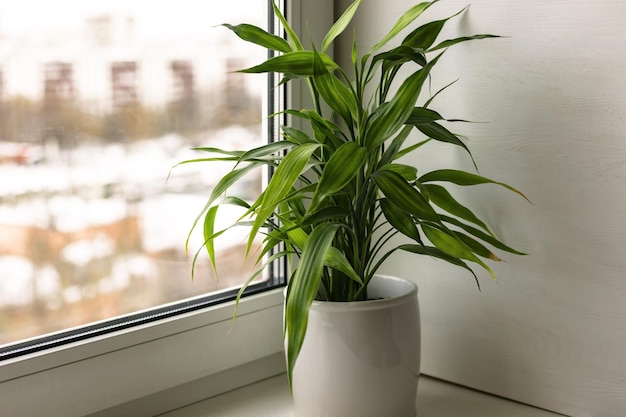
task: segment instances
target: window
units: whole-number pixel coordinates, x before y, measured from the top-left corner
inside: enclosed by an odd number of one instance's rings
[[[232,292],[207,298],[205,294],[239,286],[253,269],[252,261],[241,267],[245,240],[241,234],[226,235],[220,245],[219,279],[214,276],[205,256],[198,259],[194,281],[190,279],[191,259],[203,241],[200,229],[190,237],[190,256],[185,255],[185,238],[195,215],[200,211],[218,174],[202,165],[177,167],[166,183],[169,168],[181,160],[198,156],[186,150],[195,146],[245,147],[268,140],[262,129],[265,77],[244,76],[233,71],[261,62],[267,55],[262,49],[242,42],[225,29],[214,28],[219,23],[244,21],[267,27],[268,5],[262,1],[247,0],[234,3],[213,2],[203,6],[188,0],[169,0],[154,4],[138,1],[83,2],[72,0],[49,2],[32,0],[0,5],[0,176],[11,179],[0,184],[0,345],[9,343],[0,354],[1,359],[184,311],[232,296]],[[261,172],[255,171],[245,191],[252,200],[261,190]],[[25,343],[15,342],[77,326],[75,330]],[[116,317],[102,325],[84,325]],[[128,317],[128,313],[150,310],[138,316]],[[184,305],[170,305],[184,299]]]
[[[225,391],[285,371],[282,356],[282,290],[276,289],[248,297],[240,304],[237,322],[232,326],[233,303],[230,302],[186,312],[91,338],[5,360],[0,363],[0,403],[6,415],[37,416],[77,416],[95,413],[99,415],[155,415],[177,406]],[[333,21],[333,2],[329,0],[310,2],[294,0],[286,2],[288,19],[297,32],[311,34],[318,42]],[[292,106],[300,107],[299,89],[304,86],[295,85],[287,92]],[[130,404],[132,411],[105,412]],[[231,3],[238,5],[244,4],[238,0]]]

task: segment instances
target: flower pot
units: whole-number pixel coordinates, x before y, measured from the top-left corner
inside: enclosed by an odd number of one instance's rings
[[[416,415],[415,404],[420,363],[420,329],[417,287],[413,282],[386,276],[375,276],[368,287],[369,301],[344,303],[314,301],[310,310],[306,336],[293,372],[293,394],[295,417],[412,417]]]

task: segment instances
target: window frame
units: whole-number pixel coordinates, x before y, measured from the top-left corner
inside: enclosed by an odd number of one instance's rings
[[[231,301],[67,344],[5,360],[0,363],[0,403],[6,415],[45,416],[124,415],[123,409],[134,409],[132,415],[154,415],[284,372],[282,330],[282,289],[274,289],[244,298],[239,304],[236,323],[232,322],[235,302]],[[310,33],[317,44],[333,21],[334,0],[310,2],[303,0],[285,0],[288,20],[297,34]],[[287,89],[289,106],[297,108],[304,106],[305,86],[295,83]],[[181,387],[185,388],[185,394],[181,396]]]

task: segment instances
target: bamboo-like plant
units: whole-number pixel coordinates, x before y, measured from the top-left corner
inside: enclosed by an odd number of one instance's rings
[[[231,205],[246,208],[246,215],[233,225],[249,227],[248,256],[256,236],[264,234],[262,250],[258,257],[260,268],[248,281],[246,286],[271,262],[283,257],[299,259],[290,273],[285,310],[288,373],[290,377],[305,336],[309,308],[314,299],[333,301],[366,301],[368,284],[383,262],[397,250],[438,258],[467,270],[479,281],[467,262],[475,263],[494,276],[484,259],[500,260],[486,245],[515,254],[522,254],[499,241],[485,223],[469,209],[457,201],[442,184],[449,183],[462,186],[496,184],[523,195],[511,186],[473,173],[455,169],[441,169],[418,175],[416,167],[397,162],[400,158],[419,150],[430,141],[444,142],[462,149],[473,159],[465,143],[443,125],[452,121],[428,106],[441,90],[418,106],[423,86],[446,49],[463,42],[497,36],[481,34],[435,42],[446,22],[460,12],[446,19],[428,22],[409,32],[397,46],[381,51],[392,39],[411,26],[422,13],[437,1],[419,3],[404,13],[386,36],[360,57],[355,38],[351,53],[351,68],[342,68],[327,53],[334,41],[348,26],[362,0],[355,0],[329,30],[320,47],[305,48],[275,4],[274,11],[287,32],[286,40],[249,24],[224,25],[243,40],[276,51],[277,55],[256,66],[239,71],[245,73],[281,73],[285,82],[302,78],[309,87],[314,109],[290,109],[285,112],[293,118],[303,119],[310,128],[305,131],[282,125],[282,139],[250,150],[230,151],[204,147],[197,150],[214,155],[182,162],[233,162],[234,168],[218,182],[193,226],[204,220],[204,245],[211,261],[215,265],[214,239],[225,230],[215,230],[215,217],[220,206]],[[249,171],[265,166],[273,167],[271,178],[259,198],[250,204],[227,191]],[[410,132],[421,132],[422,139],[408,143]],[[405,236],[404,243],[393,245],[392,238],[400,233]],[[400,68],[413,68],[408,75]]]

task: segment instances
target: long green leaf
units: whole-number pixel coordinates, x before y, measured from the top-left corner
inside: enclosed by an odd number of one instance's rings
[[[277,260],[293,254],[293,252],[289,251],[281,251],[271,255],[254,273],[250,275],[246,281],[240,288],[237,294],[235,301],[235,305],[233,311],[233,318],[232,325],[233,325],[236,318],[239,304],[243,296],[245,291],[252,282],[262,273],[267,272],[267,267]]]
[[[466,8],[445,19],[430,22],[419,27],[406,36],[401,45],[407,45],[412,47],[421,49],[425,51],[432,46],[447,21],[463,12],[467,9]]]
[[[441,54],[428,63],[427,65],[407,78],[401,85],[391,101],[380,107],[382,110],[375,114],[372,120],[370,128],[367,130],[364,143],[369,150],[378,147],[399,130],[405,123],[413,111],[416,102],[420,94],[423,85],[427,78],[430,71],[436,64],[441,56]]]
[[[427,108],[421,107],[415,107],[406,122],[406,124],[417,126],[418,125],[425,124],[439,120],[443,120],[443,117],[437,112],[433,110]]]
[[[345,121],[349,124],[356,116],[356,104],[351,90],[334,75],[329,72],[322,60],[321,56],[314,49],[314,73],[313,82],[323,100]]]
[[[413,253],[417,254],[430,256],[434,258],[441,259],[453,265],[458,266],[467,270],[472,273],[479,288],[480,288],[480,284],[478,278],[473,270],[464,262],[457,257],[451,256],[440,250],[435,247],[411,244],[407,244],[397,247],[399,249]]]
[[[334,152],[327,163],[319,180],[318,186],[311,202],[310,211],[314,212],[325,198],[343,189],[356,175],[364,164],[367,158],[367,151],[356,142],[346,142]]]
[[[205,216],[203,232],[204,234],[205,247],[207,251],[210,261],[210,263],[216,276],[217,276],[217,269],[215,255],[215,248],[213,236],[215,233],[215,221],[217,213],[219,206],[217,205],[208,209]]]
[[[274,0],[273,0],[272,5],[274,14],[279,20],[284,28],[287,35],[287,40],[291,45],[293,50],[303,50],[303,46],[294,30],[292,28],[287,20],[282,13],[281,9],[278,6]]]
[[[295,51],[287,53],[271,58],[260,64],[246,69],[239,70],[238,72],[245,73],[260,73],[275,72],[279,73],[305,77],[313,75],[314,59],[314,55],[313,51],[306,51]],[[324,54],[320,54],[322,61],[329,71],[335,70],[338,66],[330,57]]]
[[[496,238],[462,222],[455,218],[443,215],[439,215],[444,222],[457,226],[476,237],[486,242],[494,247],[504,251],[518,255],[526,255],[526,253],[521,252],[514,249],[506,245],[502,242]]]
[[[528,201],[530,202],[526,196],[518,190],[507,184],[489,179],[476,174],[470,173],[465,171],[449,169],[443,169],[441,170],[432,171],[419,178],[419,182],[423,183],[430,182],[450,182],[462,186],[469,186],[483,184],[496,184],[508,189],[518,194]]]
[[[330,247],[325,257],[324,264],[329,267],[339,271],[343,273],[351,279],[356,282],[362,285],[363,283],[362,279],[354,269],[343,253],[338,249],[334,247]]]
[[[238,197],[234,196],[226,196],[222,202],[221,205],[225,205],[225,204],[237,206],[248,209],[250,208],[250,205],[244,200]]]
[[[288,376],[290,382],[292,381],[293,371],[295,364],[303,343],[307,328],[309,309],[316,295],[320,285],[325,259],[337,230],[340,226],[336,224],[323,223],[314,229],[307,239],[303,249],[298,267],[291,280],[285,308],[285,321],[287,336],[287,354]]]
[[[192,280],[195,275],[195,266],[197,262],[199,256],[202,251],[206,246],[208,244],[213,240],[217,238],[223,234],[230,229],[235,227],[242,226],[248,227],[251,226],[251,222],[247,221],[238,221],[231,225],[226,228],[214,233],[206,238],[203,244],[197,251],[194,256],[192,260]],[[208,212],[212,209],[208,209],[210,210],[206,212]],[[206,232],[205,237],[207,233]]]
[[[233,185],[239,181],[243,176],[247,174],[252,170],[262,165],[259,163],[251,163],[241,168],[235,169],[231,171],[227,174],[223,176],[219,182],[215,186],[207,202],[207,206],[212,205],[220,196],[224,195],[227,190]]]
[[[326,52],[336,37],[340,35],[345,29],[351,21],[354,15],[362,0],[356,0],[350,5],[328,31],[322,43],[321,51]]]
[[[245,153],[244,151],[236,150],[225,150],[220,148],[210,147],[195,147],[197,148],[193,148],[190,150],[196,151],[200,151],[210,153],[214,153],[233,156],[240,156]]]
[[[351,53],[351,59],[353,66],[355,75],[359,75],[358,60],[358,46],[357,44],[356,31],[353,36],[353,39]],[[359,81],[357,80],[356,84],[359,84]]]
[[[475,239],[460,232],[453,231],[456,237],[472,250],[475,254],[493,261],[501,261],[501,259],[497,256],[489,249]]]
[[[396,229],[406,236],[420,243],[421,243],[421,238],[413,219],[408,213],[396,207],[386,199],[380,199],[380,206],[385,217],[390,224]]]
[[[303,227],[314,225],[327,221],[335,220],[344,219],[349,215],[349,212],[341,207],[332,206],[330,207],[326,207],[320,210],[314,212],[310,215],[304,218],[298,226]]]
[[[444,91],[453,85],[458,81],[458,79],[449,83],[443,87],[441,88],[426,101],[423,106],[425,108],[429,107],[433,100],[438,96]]]
[[[189,241],[192,233],[199,221],[206,212],[220,196],[223,196],[228,189],[251,170],[261,166],[257,163],[252,163],[242,168],[233,170],[221,178],[214,188],[209,198],[204,207],[194,220],[187,237],[185,246],[188,250]]]
[[[395,159],[399,159],[407,155],[426,144],[432,140],[430,138],[420,142],[403,149],[397,152],[395,156]]]
[[[426,9],[436,2],[437,0],[421,3],[412,7],[403,14],[395,24],[386,36],[385,36],[375,45],[371,48],[368,54],[371,54],[378,50],[396,36],[423,13]]]
[[[279,229],[279,233],[287,235],[288,238],[292,245],[299,249],[303,248],[308,238],[308,234],[292,220],[288,219],[284,216],[279,216],[279,218],[284,225],[284,228]]]
[[[250,24],[240,24],[235,26],[228,24],[222,24],[235,33],[239,38],[266,48],[270,50],[278,51],[286,53],[292,50],[288,43],[281,37],[273,35],[258,27]]]
[[[387,170],[380,170],[372,174],[372,179],[388,200],[393,204],[402,210],[418,218],[439,223],[440,221],[438,215],[423,196],[419,192],[397,173]]]
[[[467,260],[478,264],[488,271],[491,276],[494,280],[496,279],[494,274],[490,267],[477,257],[471,249],[457,237],[453,234],[447,233],[439,229],[422,223],[422,230],[432,244],[443,252],[453,257]]]
[[[433,184],[424,184],[428,192],[430,200],[434,202],[435,204],[449,213],[480,226],[482,228],[490,234],[493,235],[485,223],[481,220],[468,208],[460,203],[451,195],[447,189],[441,186]]]
[[[249,237],[247,248],[249,250],[260,227],[264,224],[266,220],[274,211],[276,207],[291,190],[296,181],[308,165],[310,156],[322,145],[316,144],[305,144],[297,147],[288,152],[274,172],[263,194],[262,199],[256,213],[256,216]]]
[[[308,143],[318,143],[307,134],[301,130],[288,126],[282,126],[281,129],[285,138],[290,142],[300,145]]]
[[[173,166],[168,175],[168,181],[174,169],[180,166],[194,163],[209,162],[235,162],[239,161],[239,157],[235,156],[228,157],[220,157],[202,158],[198,158],[182,161]]]
[[[311,126],[318,141],[322,143],[335,137],[338,132],[340,133],[341,129],[334,123],[330,120],[325,119],[318,113],[314,111],[305,109],[298,113],[300,113],[310,120]]]
[[[411,165],[402,164],[396,163],[390,163],[383,166],[380,170],[387,170],[395,172],[402,176],[406,180],[411,182],[416,180],[417,176],[417,168]]]
[[[462,148],[469,154],[475,167],[476,165],[472,155],[469,149],[457,136],[452,133],[447,129],[441,125],[435,122],[429,122],[431,123],[419,124],[415,127],[428,137],[441,142],[449,143],[453,144]]]
[[[412,130],[413,126],[407,125],[399,132],[386,149],[379,162],[378,167],[382,167],[396,159],[397,154]]]
[[[207,153],[214,153],[222,155],[226,155],[226,157],[222,157],[196,158],[182,161],[178,163],[172,167],[168,176],[168,180],[171,175],[172,171],[179,166],[193,163],[204,162],[216,162],[220,161],[225,162],[233,161],[238,161],[240,156],[244,154],[244,151],[232,150],[224,150],[219,148],[209,147],[200,147],[196,148],[190,148],[194,151],[199,151]]]
[[[426,58],[422,50],[406,46],[399,46],[391,50],[377,55],[372,58],[374,62],[381,60],[383,60],[383,72],[386,72],[390,68],[394,66],[399,66],[408,62],[414,62],[420,66],[423,66],[427,64]]]
[[[273,142],[250,150],[242,154],[239,159],[241,161],[255,160],[258,158],[263,157],[277,153],[288,149],[294,146],[294,143],[289,141],[280,141],[276,142]]]
[[[456,38],[447,40],[440,43],[427,51],[430,52],[442,49],[447,48],[454,45],[459,43],[473,40],[493,38],[499,38],[500,36],[488,34],[480,34],[476,35]]]

